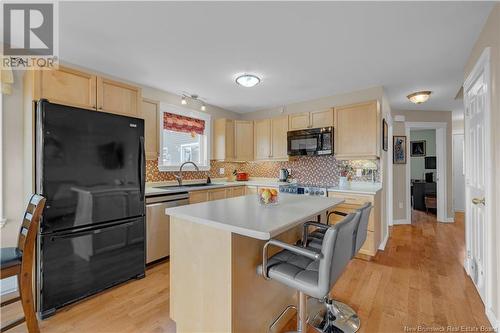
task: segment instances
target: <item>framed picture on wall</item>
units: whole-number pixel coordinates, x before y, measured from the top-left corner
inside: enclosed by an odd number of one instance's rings
[[[406,164],[407,160],[406,154],[407,155],[406,149],[407,151],[406,144],[406,136],[393,136],[393,164]]]
[[[419,157],[426,156],[426,141],[424,140],[422,141],[411,141],[411,156],[414,157]]]
[[[388,151],[388,125],[384,117],[382,127],[382,147],[384,151]]]

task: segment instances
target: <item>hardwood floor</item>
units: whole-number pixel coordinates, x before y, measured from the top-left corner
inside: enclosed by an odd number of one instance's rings
[[[434,216],[415,211],[412,225],[394,226],[391,230],[391,236],[385,250],[379,252],[372,262],[354,259],[332,291],[333,297],[352,306],[361,318],[361,332],[406,332],[424,325],[427,329],[450,326],[489,327],[482,303],[471,281],[466,275],[462,266],[464,255],[464,224],[462,215],[458,215],[455,223],[437,223]],[[54,316],[40,323],[42,333],[115,332],[175,332],[175,323],[169,319],[169,263],[163,263],[148,269],[146,278],[128,283],[60,311]],[[6,310],[2,310],[2,322],[20,313],[21,309],[18,304],[8,306]],[[27,332],[24,324],[9,332]]]

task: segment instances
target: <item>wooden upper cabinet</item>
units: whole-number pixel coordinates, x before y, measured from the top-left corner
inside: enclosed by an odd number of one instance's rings
[[[271,153],[273,159],[288,159],[287,150],[287,135],[289,124],[288,120],[288,116],[283,116],[271,119],[271,140],[272,144]]]
[[[233,161],[235,156],[235,135],[234,120],[222,118],[214,120],[213,143],[213,159],[223,161]]]
[[[145,125],[144,129],[145,133],[145,151],[146,159],[151,160],[157,159],[159,155],[159,116],[160,118],[159,109],[159,104],[158,102],[146,99],[143,99],[141,109],[142,116],[144,120]]]
[[[254,157],[253,140],[253,121],[248,121],[234,120],[235,132],[235,161],[252,161]]]
[[[380,121],[380,109],[378,101],[371,101],[357,104],[339,107],[334,109],[335,137],[335,154],[337,159],[374,159],[380,157],[380,138],[381,134],[380,130],[381,126]]]
[[[293,114],[289,115],[289,130],[300,130],[310,128],[315,128],[328,127],[333,126],[334,121],[333,116],[333,109],[328,109],[324,110],[314,111],[310,112]]]
[[[33,71],[34,78],[33,83],[33,100],[44,98],[50,101],[49,102],[83,108],[96,110],[96,85],[97,79],[95,75],[72,69],[60,65],[58,69],[48,70],[41,70]]]
[[[310,118],[311,128],[314,128],[329,127],[333,126],[333,109],[326,109],[328,110],[314,111],[310,113]]]
[[[306,129],[310,127],[310,116],[309,112],[305,112],[307,113],[301,113],[293,114],[289,115],[289,131],[296,130]]]
[[[98,111],[113,113],[127,116],[138,117],[140,114],[141,89],[137,87],[120,82],[101,77],[97,77],[97,107]]]
[[[255,160],[267,160],[272,157],[271,150],[271,119],[260,120],[254,121],[254,144]]]

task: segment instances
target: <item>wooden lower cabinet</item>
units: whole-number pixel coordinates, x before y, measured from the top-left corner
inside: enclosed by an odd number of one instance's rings
[[[204,190],[200,191],[195,191],[189,192],[189,203],[192,204],[209,201],[209,198],[208,191]]]
[[[208,193],[208,201],[223,199],[227,198],[226,197],[226,190],[225,188],[221,188],[219,189],[209,190]]]
[[[381,241],[381,226],[380,209],[381,203],[380,196],[380,192],[373,195],[355,194],[344,192],[329,192],[328,196],[345,200],[343,204],[337,206],[334,210],[340,212],[348,214],[355,212],[359,208],[366,202],[371,202],[373,206],[369,218],[367,239],[359,253],[363,256],[358,256],[364,259],[364,256],[372,257],[376,255]],[[332,214],[329,221],[330,224],[334,224],[342,220],[343,216]]]
[[[245,194],[245,188],[244,186],[240,186],[238,187],[232,187],[232,197],[244,196]]]

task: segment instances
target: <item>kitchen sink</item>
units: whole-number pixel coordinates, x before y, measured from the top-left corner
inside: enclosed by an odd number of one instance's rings
[[[190,188],[195,187],[206,187],[215,186],[219,186],[222,184],[206,183],[200,183],[198,184],[186,184],[181,186],[177,185],[171,186],[158,186],[153,188],[155,188],[167,190],[173,190]]]

